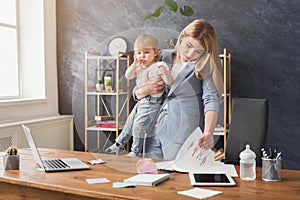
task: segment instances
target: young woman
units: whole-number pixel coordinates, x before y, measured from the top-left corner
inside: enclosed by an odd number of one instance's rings
[[[216,35],[214,29],[211,24],[204,20],[195,20],[183,29],[179,37],[174,51],[161,51],[161,59],[171,68],[171,72],[174,80],[170,88],[163,87],[163,82],[160,78],[153,81],[149,81],[141,87],[136,87],[134,91],[134,97],[138,100],[150,95],[156,94],[164,91],[165,97],[162,107],[158,113],[157,118],[147,131],[147,137],[145,143],[144,152],[146,157],[169,159],[174,159],[177,153],[189,135],[199,126],[202,130],[205,136],[198,142],[200,147],[207,149],[212,147],[214,143],[213,136],[213,132],[217,122],[219,102],[222,92],[221,64],[220,61]]]

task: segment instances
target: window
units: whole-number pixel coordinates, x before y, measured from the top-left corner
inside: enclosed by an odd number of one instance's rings
[[[18,67],[17,38],[17,33],[16,0],[0,0],[0,60],[0,99],[19,98],[19,71]]]
[[[27,0],[25,4],[23,0],[0,0],[0,18],[1,22],[0,31],[0,39],[1,43],[0,52],[0,62],[1,66],[0,73],[0,99],[38,99],[45,98],[45,88],[44,37],[44,6],[43,1],[37,0]]]
[[[58,115],[57,67],[56,58],[56,0],[0,0],[0,95],[0,125],[3,123],[21,120],[33,119]]]

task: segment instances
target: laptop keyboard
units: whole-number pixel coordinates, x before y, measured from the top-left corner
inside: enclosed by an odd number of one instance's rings
[[[60,159],[53,159],[51,160],[44,160],[43,163],[46,168],[53,169],[66,169],[71,167],[68,165]]]

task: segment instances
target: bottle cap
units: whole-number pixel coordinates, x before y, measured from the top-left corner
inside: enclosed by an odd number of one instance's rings
[[[241,158],[239,159],[254,159],[256,158],[256,154],[250,149],[250,145],[248,143],[246,146],[246,149],[240,153],[239,157]]]

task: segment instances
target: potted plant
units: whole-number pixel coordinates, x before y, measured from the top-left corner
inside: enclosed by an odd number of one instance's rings
[[[106,81],[106,89],[108,92],[112,92],[112,86],[111,79],[110,79]]]
[[[96,91],[100,91],[104,89],[103,79],[101,78],[99,78],[96,82]]]
[[[111,92],[112,90],[112,75],[109,73],[105,75],[107,76],[104,77],[104,81],[105,89],[107,92]]]
[[[3,156],[3,162],[5,171],[6,170],[19,170],[19,168],[20,158],[18,154],[18,150],[17,147],[13,146],[10,146],[6,151],[6,155]]]

